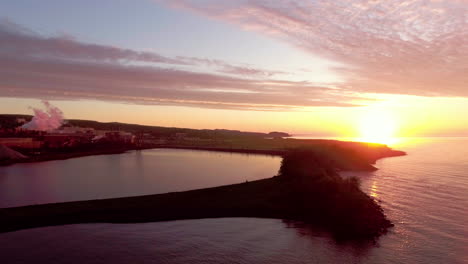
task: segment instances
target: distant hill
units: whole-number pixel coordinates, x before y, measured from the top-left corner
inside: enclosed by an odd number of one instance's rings
[[[149,133],[155,136],[165,137],[181,133],[188,137],[207,138],[213,139],[214,138],[250,138],[281,137],[290,136],[286,133],[280,132],[263,133],[257,132],[249,132],[236,130],[218,129],[195,129],[170,127],[152,126],[114,122],[101,122],[89,120],[68,119],[64,125],[65,126],[69,126],[88,127],[97,130],[120,130],[135,133]],[[0,114],[0,128],[10,129],[20,126],[17,122],[17,118],[23,118],[27,121],[31,120],[33,116],[29,115]]]
[[[9,129],[18,127],[21,124],[18,124],[17,119],[25,119],[27,122],[31,120],[33,116],[29,115],[11,114],[0,114],[0,128],[2,128]]]
[[[287,133],[283,132],[279,132],[275,131],[276,132],[272,132],[268,133],[268,136],[277,138],[280,137],[291,137],[291,135]]]

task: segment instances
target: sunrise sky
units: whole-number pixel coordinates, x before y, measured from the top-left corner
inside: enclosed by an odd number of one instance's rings
[[[387,130],[373,133],[391,133],[395,136],[468,136],[468,0],[360,1],[267,1],[173,0],[169,1],[129,0],[95,1],[82,0],[0,1],[0,113],[33,113],[29,107],[40,107],[40,100],[48,100],[62,110],[67,118],[73,118],[195,128],[223,128],[266,132],[276,130],[299,134],[311,134],[319,136],[359,136],[375,127]]]

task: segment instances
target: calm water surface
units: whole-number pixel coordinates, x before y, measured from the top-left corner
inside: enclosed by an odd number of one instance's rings
[[[108,198],[131,196],[179,191],[238,183],[270,177],[276,175],[281,161],[279,157],[259,155],[234,154],[219,152],[167,149],[152,149],[154,150],[134,151],[122,154],[93,156],[63,160],[24,164],[18,164],[6,167],[0,167],[0,208],[34,204]]]
[[[378,247],[366,245],[339,245],[325,235],[303,227],[299,227],[272,219],[231,218],[194,220],[139,224],[95,224],[40,228],[9,233],[0,235],[0,259],[10,263],[222,263],[468,263],[468,180],[468,139],[462,138],[446,139],[422,139],[403,142],[395,147],[408,152],[409,156],[383,159],[378,162],[379,171],[371,173],[346,173],[342,176],[356,175],[362,179],[362,189],[380,201],[386,213],[396,226],[391,233],[380,238]],[[243,170],[239,163],[233,162],[232,167],[224,166],[222,172]],[[118,168],[129,166],[135,171],[126,175],[136,178],[136,166],[125,163]],[[12,180],[0,179],[1,191],[5,190],[5,183],[12,184]],[[268,164],[275,163],[277,171],[280,162],[267,157]],[[179,164],[192,164],[174,161],[175,166],[169,170],[179,170]],[[231,183],[245,180],[246,176],[237,176]],[[40,176],[37,176],[36,185],[41,186]],[[140,173],[150,170],[145,165]],[[197,172],[196,177],[208,177]],[[183,189],[183,183],[174,185]],[[199,181],[200,186],[209,182]],[[186,171],[193,173],[193,168]],[[118,169],[110,170],[113,174]]]

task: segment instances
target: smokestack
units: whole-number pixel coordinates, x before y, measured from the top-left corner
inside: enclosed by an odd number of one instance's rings
[[[34,116],[31,121],[21,126],[21,128],[31,130],[35,130],[46,131],[56,129],[62,125],[64,120],[62,111],[58,108],[52,105],[47,101],[42,101],[46,111],[40,109],[34,108],[30,108],[34,111]]]

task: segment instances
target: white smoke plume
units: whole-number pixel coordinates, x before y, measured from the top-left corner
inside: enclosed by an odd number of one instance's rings
[[[34,116],[31,121],[27,123],[22,126],[23,129],[34,130],[47,131],[59,128],[63,123],[64,119],[63,116],[63,112],[58,108],[52,105],[47,101],[42,101],[43,105],[45,106],[45,110],[40,109],[36,108],[31,108],[34,112]]]

